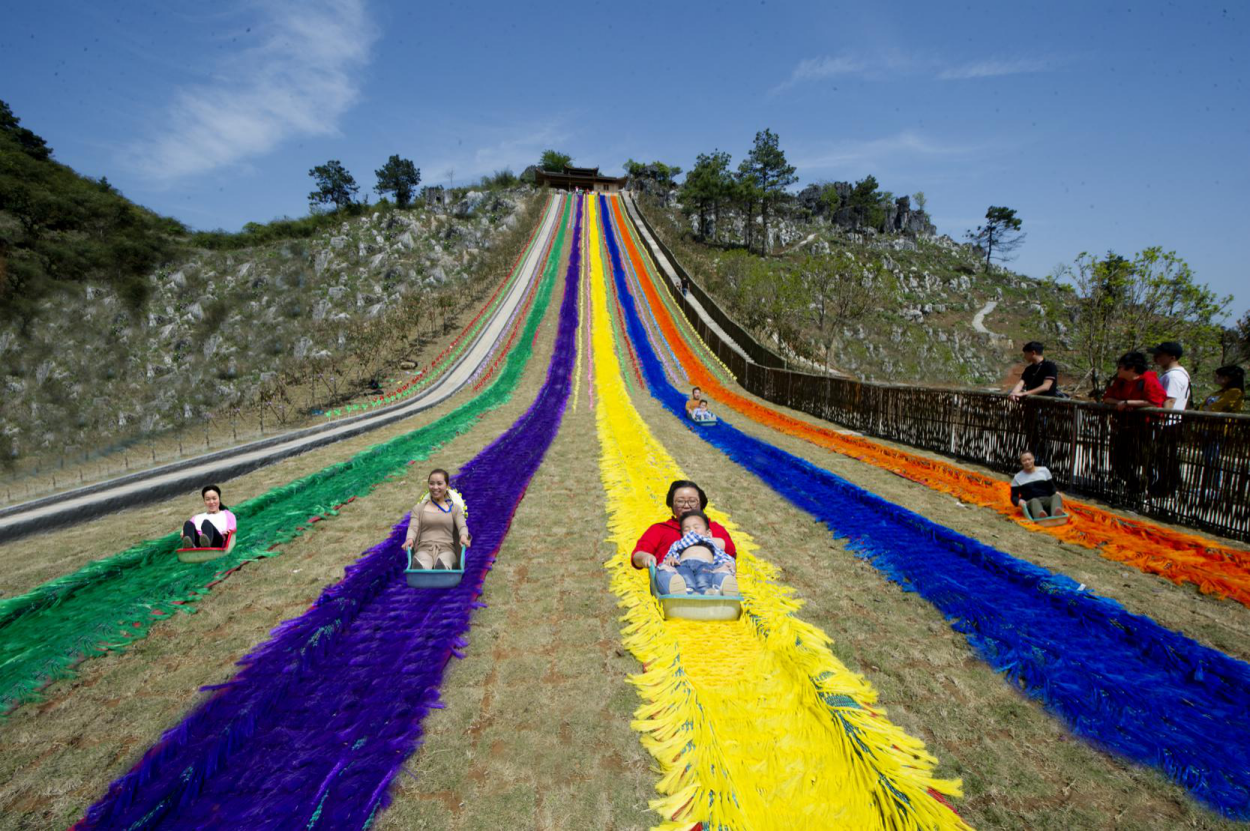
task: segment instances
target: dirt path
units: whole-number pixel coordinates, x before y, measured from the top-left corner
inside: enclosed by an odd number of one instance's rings
[[[998,300],[992,300],[987,302],[981,309],[976,312],[972,320],[972,326],[975,331],[997,337],[999,336],[995,333],[990,331],[984,325],[984,318],[993,311],[998,304]]]

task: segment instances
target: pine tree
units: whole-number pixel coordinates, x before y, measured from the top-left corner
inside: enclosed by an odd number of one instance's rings
[[[404,159],[395,154],[390,157],[384,166],[376,170],[377,184],[374,189],[379,195],[393,194],[398,207],[406,207],[410,202],[421,180],[420,171],[411,160]]]
[[[354,179],[339,160],[330,160],[325,164],[311,169],[309,173],[318,187],[308,195],[311,204],[332,204],[338,209],[351,205],[359,188]]]

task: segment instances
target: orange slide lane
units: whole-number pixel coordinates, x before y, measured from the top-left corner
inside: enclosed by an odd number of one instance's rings
[[[1024,520],[1009,500],[1009,484],[949,463],[884,446],[865,438],[817,426],[772,409],[723,386],[694,355],[657,292],[653,265],[642,257],[635,242],[635,231],[622,212],[619,197],[609,199],[627,251],[662,332],[692,381],[719,402],[764,425],[829,450],[875,466],[979,506],[991,508],[1029,530],[1050,535],[1099,552],[1102,556],[1163,577],[1177,584],[1192,583],[1205,593],[1228,597],[1250,607],[1250,552],[1225,546],[1199,536],[1173,530],[1148,522],[1131,520],[1086,503],[1065,500],[1065,507],[1073,517],[1069,524],[1056,527],[1039,526]]]

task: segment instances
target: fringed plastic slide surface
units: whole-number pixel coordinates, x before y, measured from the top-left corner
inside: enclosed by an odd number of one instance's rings
[[[511,400],[532,354],[532,349],[511,349],[496,380],[481,393],[433,423],[375,445],[347,459],[232,506],[242,529],[242,537],[235,550],[206,565],[184,563],[170,553],[177,547],[178,535],[171,533],[94,562],[18,596],[0,598],[0,717],[21,703],[36,699],[47,684],[70,675],[80,661],[122,649],[146,636],[150,627],[210,595],[208,589],[242,563],[280,554],[280,545],[301,534],[310,515],[333,516],[343,505],[367,493],[390,474],[404,471],[412,460],[427,458],[433,449],[472,428],[481,416]],[[529,343],[542,323],[555,282],[556,273],[548,271],[519,341]],[[541,223],[551,223],[544,236],[564,227],[555,215],[569,203],[553,200]],[[557,241],[553,257],[558,260],[562,242]]]
[[[642,700],[632,724],[660,770],[652,807],[663,819],[654,827],[663,831],[706,829],[893,831],[950,831],[969,828],[939,795],[959,795],[959,783],[934,776],[936,761],[918,740],[892,723],[875,703],[876,694],[869,682],[837,661],[826,633],[795,616],[800,604],[788,588],[777,583],[775,568],[754,555],[755,542],[728,517],[709,506],[708,512],[735,538],[743,615],[736,621],[710,622],[663,618],[643,572],[628,561],[634,542],[647,525],[665,516],[664,496],[669,480],[686,477],[631,403],[614,346],[601,250],[603,242],[597,199],[587,209],[587,255],[591,288],[596,420],[611,539],[616,552],[605,564],[624,614],[621,640],[646,669],[631,678]]]
[[[1203,645],[1087,590],[1075,581],[950,530],[724,422],[720,430],[698,435],[847,541],[848,548],[908,590],[916,592],[939,609],[979,655],[1027,695],[1040,701],[1077,735],[1140,763],[1154,766],[1224,817],[1250,820],[1250,665]],[[675,417],[684,418],[685,395],[667,381],[637,316],[633,295],[622,301],[628,337],[634,341],[649,391]],[[617,284],[624,285],[615,236],[607,239]],[[746,614],[753,615],[757,601],[750,583],[741,581]]]
[[[1250,552],[1137,518],[1132,519],[1078,500],[1069,500],[1064,506],[1072,521],[1057,525],[1025,521],[1008,499],[1008,483],[954,464],[884,445],[870,439],[804,421],[746,396],[722,384],[683,342],[655,287],[661,279],[650,260],[643,262],[629,234],[623,236],[630,258],[638,258],[637,273],[647,304],[653,309],[660,330],[693,384],[698,385],[721,406],[728,407],[764,425],[832,451],[878,467],[970,503],[993,509],[1025,527],[1098,552],[1102,556],[1159,576],[1178,585],[1189,582],[1205,593],[1225,596],[1250,607]],[[618,217],[625,222],[618,205],[613,203]]]
[[[318,831],[378,828],[380,813],[390,801],[389,788],[420,740],[425,716],[442,705],[438,694],[449,660],[464,656],[469,622],[485,580],[517,508],[559,428],[570,393],[577,323],[578,259],[573,256],[546,378],[531,406],[496,440],[461,468],[451,483],[475,499],[474,555],[460,584],[442,591],[413,591],[401,575],[408,520],[396,524],[387,538],[347,567],[343,580],[328,588],[306,612],[277,626],[271,638],[244,658],[235,677],[211,690],[182,722],[170,730],[88,812],[75,829],[300,829]]]
[[[227,534],[224,544],[220,547],[195,547],[181,548],[176,551],[177,556],[180,561],[186,563],[199,563],[206,562],[216,559],[232,552],[235,546],[236,538],[236,533],[232,531]]]
[[[655,566],[649,566],[650,592],[658,600],[664,619],[681,619],[701,621],[730,621],[739,619],[742,609],[742,595],[661,594],[658,589]]]
[[[462,551],[459,558],[457,567],[449,569],[430,569],[414,568],[413,561],[413,553],[411,549],[405,549],[407,557],[407,563],[404,572],[408,586],[416,588],[444,588],[459,585],[464,575],[469,550],[466,546]]]

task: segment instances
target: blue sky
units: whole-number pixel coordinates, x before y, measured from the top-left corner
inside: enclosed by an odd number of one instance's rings
[[[697,153],[720,147],[740,160],[758,129],[772,128],[804,181],[856,180],[870,173],[897,195],[923,190],[940,231],[959,238],[994,204],[1017,208],[1029,235],[1013,267],[1039,278],[1083,251],[1132,253],[1150,244],[1176,250],[1212,288],[1235,295],[1234,314],[1250,308],[1248,211],[1250,122],[1245,53],[1250,45],[1250,9],[1239,3],[891,3],[785,2],[661,3],[384,3],[366,0],[78,3],[49,0],[8,9],[0,39],[0,97],[52,145],[58,159],[91,176],[105,175],[133,199],[201,229],[307,213],[308,169],[331,158],[340,158],[366,190],[374,185],[373,171],[393,152],[415,160],[428,182],[463,184],[505,165],[518,172],[550,146],[614,173],[628,156],[690,166]]]

